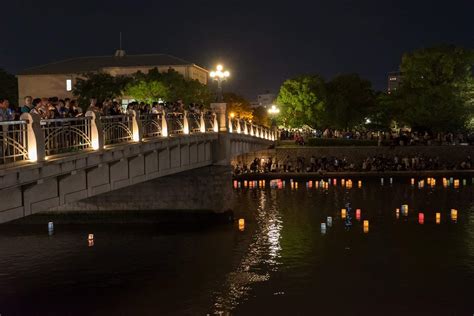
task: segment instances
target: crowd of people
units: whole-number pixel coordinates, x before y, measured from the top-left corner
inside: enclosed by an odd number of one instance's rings
[[[37,114],[43,119],[73,118],[83,116],[86,111],[94,111],[104,116],[125,114],[129,110],[135,110],[140,114],[144,114],[159,113],[163,111],[170,112],[181,113],[185,110],[194,113],[201,113],[204,109],[203,105],[195,104],[185,105],[182,101],[162,103],[154,102],[150,104],[143,102],[131,102],[125,107],[116,100],[106,99],[102,102],[98,102],[97,98],[91,98],[89,105],[85,111],[79,106],[77,100],[66,98],[61,100],[57,97],[43,98],[34,98],[28,96],[24,98],[22,105],[18,107],[14,106],[6,99],[0,99],[0,121],[6,121],[19,120],[22,113],[33,113]]]
[[[236,175],[244,173],[267,172],[316,172],[320,173],[331,172],[340,172],[355,171],[360,172],[375,171],[379,172],[390,171],[411,171],[434,170],[466,170],[474,168],[472,161],[471,156],[467,156],[462,162],[441,163],[439,157],[428,157],[417,154],[410,157],[400,157],[396,156],[390,157],[383,155],[367,157],[360,162],[356,162],[352,161],[346,157],[319,157],[311,156],[308,161],[303,157],[299,157],[293,158],[289,156],[280,161],[278,161],[272,157],[266,159],[262,158],[255,158],[249,165],[239,162],[233,166],[233,170]]]
[[[462,133],[439,133],[419,132],[402,129],[382,132],[380,131],[345,131],[335,130],[327,128],[323,132],[322,130],[284,129],[280,131],[280,140],[293,140],[298,145],[305,145],[305,139],[313,138],[326,139],[364,140],[373,141],[379,145],[396,146],[431,145],[469,144],[474,142],[473,137]]]

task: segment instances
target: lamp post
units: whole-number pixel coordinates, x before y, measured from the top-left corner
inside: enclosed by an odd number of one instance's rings
[[[272,129],[274,133],[276,139],[277,136],[278,138],[276,125],[276,121],[275,117],[280,113],[280,109],[275,105],[272,105],[270,109],[268,109],[268,112],[272,119]]]
[[[210,76],[212,79],[217,81],[218,87],[217,101],[220,102],[224,101],[223,100],[222,89],[222,82],[226,80],[230,75],[229,71],[223,71],[223,66],[219,64],[216,68],[216,71],[212,71],[210,72]]]

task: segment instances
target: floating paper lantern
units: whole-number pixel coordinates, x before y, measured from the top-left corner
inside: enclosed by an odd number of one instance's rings
[[[458,179],[457,179],[455,180],[454,181],[454,187],[457,188],[458,188],[460,183]]]
[[[336,186],[337,184],[337,179],[333,179],[333,185]]]
[[[356,219],[359,220],[360,220],[361,216],[361,210],[360,209],[356,209]]]
[[[415,179],[413,178],[411,178],[411,185],[413,186],[415,183]]]
[[[467,184],[467,180],[465,179],[463,179],[463,186],[466,186]]]
[[[380,181],[380,182],[383,187],[384,183],[384,178],[381,178]]]
[[[332,226],[332,222],[333,220],[331,216],[328,216],[327,219],[327,226],[330,227]]]
[[[241,218],[240,218],[238,222],[238,225],[239,231],[244,231],[245,229],[245,219]]]
[[[325,230],[324,231],[327,229],[326,228],[326,223],[321,223],[321,231]]]
[[[358,188],[361,188],[362,186],[362,182],[360,179],[358,182]]]
[[[389,180],[391,185],[392,183],[393,185],[393,178],[391,176]]]
[[[436,214],[436,224],[440,224],[441,219],[441,215],[438,211]]]
[[[419,224],[424,224],[424,213],[419,213],[418,216],[418,220]]]
[[[233,183],[234,189],[237,189],[238,187],[238,183],[235,179]]]
[[[457,221],[457,217],[458,211],[455,209],[451,209],[451,218],[453,221]]]
[[[400,215],[400,209],[398,208],[396,208],[396,218],[398,219]]]
[[[247,187],[248,186],[248,182],[246,179],[244,182],[244,187]]]
[[[345,184],[345,179],[342,179],[341,181],[341,185],[344,186]]]
[[[297,190],[298,186],[298,182],[295,182],[295,187]]]
[[[347,214],[345,213],[347,212],[345,208],[341,209],[341,218],[345,219]]]
[[[365,226],[364,225],[363,230],[364,233],[368,233],[369,231],[369,226]]]

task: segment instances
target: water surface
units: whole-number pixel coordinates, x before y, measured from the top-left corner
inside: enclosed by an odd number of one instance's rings
[[[244,230],[240,231],[237,224],[207,226],[202,224],[165,226],[149,225],[56,225],[54,235],[48,236],[46,225],[0,226],[0,314],[8,315],[197,315],[225,313],[245,315],[311,315],[315,314],[332,315],[471,315],[474,311],[474,212],[472,184],[455,189],[441,187],[418,189],[395,179],[395,184],[382,186],[375,182],[364,183],[363,187],[350,189],[330,186],[328,190],[307,188],[303,182],[294,191],[288,186],[283,189],[264,188],[234,190],[232,203],[237,218],[245,218]],[[348,201],[352,207],[352,226],[347,227],[340,211]],[[320,226],[328,216],[333,217],[333,225],[323,233]],[[402,204],[410,205],[407,217],[395,211]],[[94,245],[90,245],[87,239],[89,233],[94,233]],[[452,208],[458,210],[456,221],[451,218]],[[363,220],[369,220],[368,232],[364,232]],[[355,218],[356,208],[361,210],[360,221]],[[419,212],[424,214],[423,224],[419,223]],[[438,211],[441,216],[439,225],[435,219]]]

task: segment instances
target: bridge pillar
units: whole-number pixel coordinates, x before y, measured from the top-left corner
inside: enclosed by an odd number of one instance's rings
[[[219,126],[218,139],[216,142],[213,142],[212,155],[214,165],[230,165],[231,161],[231,144],[229,130],[229,121],[227,117],[226,103],[212,103],[211,106],[212,111],[216,112],[218,125]]]

